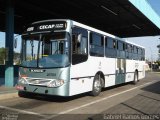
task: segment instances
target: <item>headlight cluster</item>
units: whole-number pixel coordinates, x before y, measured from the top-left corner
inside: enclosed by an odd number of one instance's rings
[[[50,82],[47,87],[58,87],[63,85],[64,84],[64,80],[55,80],[51,82]]]
[[[28,84],[28,83],[24,78],[20,78],[22,79],[19,79],[19,83],[24,84]]]

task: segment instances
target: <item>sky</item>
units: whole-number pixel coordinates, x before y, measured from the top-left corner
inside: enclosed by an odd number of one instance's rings
[[[155,11],[156,12],[158,12],[156,13],[160,15],[160,0],[148,0],[148,1],[152,7]]]
[[[14,51],[19,52],[20,52],[21,46],[21,35],[19,35],[15,34],[14,36],[17,40],[17,48],[14,48]],[[3,47],[5,47],[5,33],[4,32],[0,32],[0,48]]]
[[[160,35],[158,36],[152,36],[142,37],[138,37],[126,38],[127,40],[140,45],[145,47],[146,49],[146,59],[151,60],[149,61],[154,61],[158,59],[158,50],[157,45],[160,44]],[[160,0],[147,0],[150,4],[151,6],[160,17]],[[5,47],[5,42],[4,44],[5,38],[5,34],[1,32],[0,33],[0,47]],[[19,52],[21,47],[20,44],[21,46],[21,36],[20,36],[15,37],[17,38],[17,43],[18,41],[17,48],[15,49],[13,49],[17,52]]]
[[[136,38],[138,37],[132,38],[128,38],[126,39],[132,42],[140,45],[145,47],[146,49],[146,59],[151,60],[149,61],[153,61],[157,60],[159,55],[158,54],[158,50],[157,45],[159,45],[160,43],[160,35],[158,36],[154,36],[140,37]],[[160,0],[147,0],[147,1],[154,10],[159,16],[160,18]]]

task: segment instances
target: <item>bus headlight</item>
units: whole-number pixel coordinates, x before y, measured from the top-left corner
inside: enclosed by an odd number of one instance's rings
[[[22,79],[19,79],[19,83],[24,84],[28,84],[28,83],[24,78],[20,78]]]
[[[58,87],[63,85],[64,84],[64,80],[55,80],[51,82],[48,84],[48,87]]]

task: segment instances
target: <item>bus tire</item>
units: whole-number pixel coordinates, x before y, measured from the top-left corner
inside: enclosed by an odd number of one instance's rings
[[[27,96],[25,92],[23,91],[18,91],[18,96],[21,97],[26,97]]]
[[[89,93],[93,96],[98,96],[100,93],[102,89],[102,77],[101,79],[100,75],[96,75],[94,78],[93,83],[92,91]]]
[[[136,70],[134,74],[134,79],[133,84],[136,85],[138,81],[138,72]]]

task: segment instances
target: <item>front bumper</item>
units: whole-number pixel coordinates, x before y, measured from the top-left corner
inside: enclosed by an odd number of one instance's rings
[[[67,83],[63,84],[62,86],[54,88],[53,86],[53,88],[49,87],[34,85],[24,85],[20,84],[16,86],[16,88],[18,91],[22,91],[34,93],[39,94],[51,95],[62,96],[69,96],[69,84]]]

